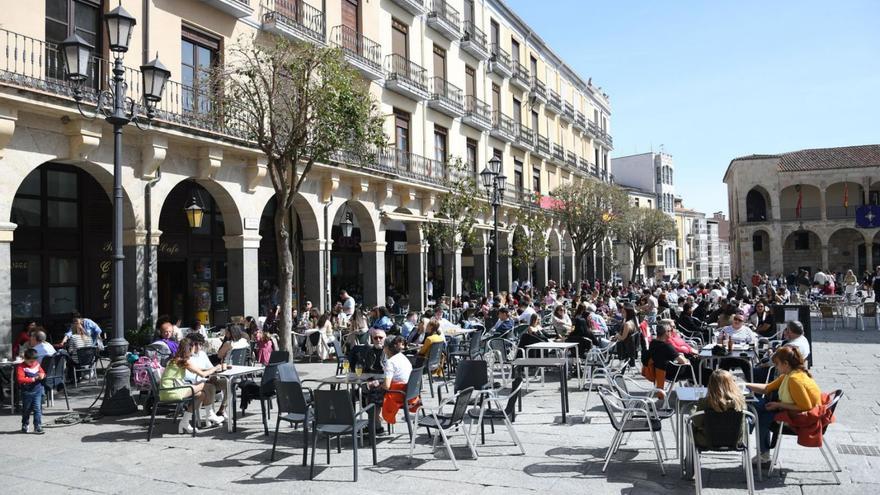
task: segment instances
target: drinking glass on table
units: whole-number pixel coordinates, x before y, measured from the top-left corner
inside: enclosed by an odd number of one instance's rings
[[[357,364],[355,367],[355,373],[358,378],[360,378],[363,372],[363,367],[361,364]]]
[[[343,360],[342,364],[342,368],[343,374],[348,374],[350,369],[350,364],[348,360]]]

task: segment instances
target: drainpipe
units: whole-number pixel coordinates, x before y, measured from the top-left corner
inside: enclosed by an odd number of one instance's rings
[[[149,316],[144,319],[152,322],[153,313],[152,282],[152,264],[153,260],[152,253],[152,230],[151,199],[151,190],[161,178],[161,170],[157,168],[156,177],[145,184],[145,204],[144,219],[147,243],[144,254],[145,258],[144,267],[144,302],[145,314]]]
[[[149,45],[150,7],[150,0],[142,0],[142,16],[143,20],[142,37],[142,43],[143,47],[142,54],[142,63],[146,65],[149,61],[149,51],[150,53]]]
[[[331,206],[333,199],[332,194],[324,206],[324,230],[325,234],[324,255],[324,260],[325,268],[322,275],[325,279],[324,311],[327,312],[331,310],[331,303],[332,295],[330,269],[331,257],[331,251],[330,240],[332,239],[329,220],[329,207]]]

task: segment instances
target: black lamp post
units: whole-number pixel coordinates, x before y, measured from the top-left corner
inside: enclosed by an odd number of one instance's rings
[[[136,21],[121,5],[104,15],[109,47],[114,56],[114,65],[112,70],[111,87],[96,94],[96,106],[88,116],[82,107],[83,94],[82,87],[84,82],[89,79],[92,47],[75,33],[60,44],[65,60],[67,78],[73,85],[73,95],[80,113],[88,119],[97,118],[99,114],[113,126],[114,140],[113,225],[112,337],[107,346],[112,361],[105,382],[105,395],[100,410],[104,415],[118,415],[131,413],[137,409],[129,388],[130,373],[125,361],[128,345],[124,335],[123,290],[123,195],[121,179],[122,128],[132,122],[140,128],[142,119],[146,123],[152,119],[155,105],[160,101],[165,84],[170,77],[171,72],[157,60],[141,66],[145,115],[141,116],[141,104],[126,96],[128,86],[124,78],[125,71],[122,58],[128,47]]]
[[[492,291],[498,295],[500,288],[500,277],[498,249],[499,249],[498,234],[498,214],[500,207],[503,203],[503,196],[506,185],[506,177],[502,171],[502,162],[499,157],[495,156],[488,162],[488,166],[480,172],[480,177],[481,183],[486,190],[488,200],[493,210],[493,216],[494,222],[492,244],[493,244],[492,255],[490,263],[494,270]]]

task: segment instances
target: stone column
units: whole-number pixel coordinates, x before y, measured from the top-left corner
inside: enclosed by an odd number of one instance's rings
[[[124,274],[124,313],[125,317],[124,324],[126,330],[136,330],[145,323],[155,322],[158,316],[157,261],[160,232],[154,230],[149,237],[146,231],[138,230],[127,230],[123,232]]]
[[[821,263],[822,263],[820,268],[823,270],[827,270],[829,266],[829,252],[828,254],[829,249],[827,243],[821,246]]]
[[[870,272],[874,272],[873,261],[873,231],[864,231],[863,234],[865,242],[865,251],[866,269]],[[860,278],[861,274],[857,273],[856,276]]]
[[[412,311],[422,311],[425,307],[426,263],[427,245],[421,242],[412,243],[408,241],[407,246],[407,277],[409,306]]]
[[[259,316],[258,250],[261,237],[255,233],[248,233],[243,235],[232,235],[223,237],[227,253],[227,292],[226,297],[229,317],[236,316]]]
[[[450,297],[454,297],[461,293],[462,284],[461,281],[462,250],[458,249],[453,252],[443,252],[443,258],[444,286],[443,290],[445,294]]]
[[[535,294],[539,294],[548,284],[548,258],[542,257],[536,261],[536,269],[535,278],[533,281],[533,287],[536,289]]]
[[[769,231],[770,266],[772,273],[786,273],[784,269],[783,245],[783,241],[781,228],[776,228]],[[750,237],[741,242],[741,252],[744,257],[746,252],[751,253],[752,247]],[[740,275],[744,277],[754,272],[754,260],[751,266],[742,265],[743,271]]]
[[[820,205],[820,219],[823,221],[827,220],[826,196],[826,189],[822,187],[819,187]]]
[[[575,255],[574,251],[563,252],[563,276],[564,282],[569,282],[574,283],[576,276],[576,270]]]
[[[497,292],[506,291],[510,292],[512,281],[512,264],[511,257],[512,253],[504,245],[498,252],[499,287]]]
[[[484,295],[488,293],[489,281],[488,275],[489,261],[488,249],[484,246],[475,246],[472,248],[474,263],[473,267],[475,280],[482,282],[482,294]]]
[[[322,239],[310,239],[302,241],[302,253],[304,265],[304,272],[301,277],[302,285],[300,292],[300,307],[307,300],[311,301],[313,305],[323,312],[332,309],[327,307],[328,299],[326,292],[328,290],[326,272],[329,268],[327,264],[327,252],[332,241],[326,241]]]
[[[555,281],[558,285],[562,285],[564,274],[563,259],[559,251],[550,251],[548,262],[548,273],[549,279]]]
[[[12,358],[11,351],[12,334],[11,315],[11,243],[13,239],[13,232],[18,225],[8,222],[0,222],[0,357],[7,358]]]
[[[385,305],[385,258],[386,242],[361,242],[360,246],[362,254],[363,282],[364,299],[363,303],[365,307]]]

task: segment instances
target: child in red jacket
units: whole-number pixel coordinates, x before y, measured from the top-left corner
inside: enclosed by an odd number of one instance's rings
[[[28,433],[29,418],[32,411],[34,418],[34,433],[43,435],[42,422],[42,403],[44,392],[42,381],[46,376],[37,358],[37,353],[35,349],[27,349],[24,354],[24,362],[16,366],[16,380],[20,387],[22,399],[22,433]]]

